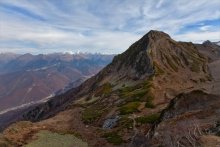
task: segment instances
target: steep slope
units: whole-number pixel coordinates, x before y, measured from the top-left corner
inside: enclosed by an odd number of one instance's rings
[[[219,59],[209,64],[210,70],[213,76],[213,82],[212,86],[213,85],[210,91],[211,91],[211,93],[215,94],[220,95],[220,75],[219,77],[220,73],[220,67],[219,69],[220,65],[220,57]]]
[[[114,58],[112,62],[96,75],[86,81],[78,87],[68,91],[61,95],[55,97],[48,101],[33,108],[29,108],[24,114],[20,115],[24,120],[39,121],[26,126],[23,122],[15,124],[4,131],[4,136],[10,141],[15,144],[31,143],[37,131],[42,130],[49,130],[53,132],[78,133],[88,142],[89,146],[109,146],[123,144],[126,146],[132,145],[137,146],[141,145],[146,139],[144,136],[158,119],[162,110],[169,104],[170,100],[183,91],[190,91],[203,88],[203,86],[211,80],[207,65],[207,58],[200,54],[193,43],[177,42],[171,39],[169,35],[158,31],[150,31],[138,41],[131,45],[128,50]],[[11,132],[15,128],[21,132],[19,136],[16,132]],[[26,138],[26,133],[33,137]]]
[[[207,40],[208,41],[206,41],[201,44],[196,44],[197,49],[203,54],[208,57],[209,61],[212,62],[216,60],[220,59],[220,46],[218,45],[216,44],[218,43],[213,43]]]
[[[199,53],[195,46],[191,43],[177,42],[173,40],[166,34],[162,32],[155,31],[151,31],[144,36],[138,41],[131,46],[127,51],[122,54],[115,57],[112,63],[105,68],[98,74],[94,77],[90,79],[82,85],[82,90],[80,91],[80,95],[86,94],[90,91],[94,91],[94,89],[98,89],[102,87],[102,85],[110,83],[112,90],[116,90],[121,88],[126,87],[134,86],[141,83],[150,81],[152,83],[151,90],[154,95],[156,103],[161,103],[165,102],[168,97],[169,100],[169,97],[187,89],[199,89],[198,85],[202,85],[204,81],[211,80],[207,67],[207,59]]]
[[[219,47],[218,42],[214,42],[206,41],[202,44],[196,44],[196,46],[201,53],[206,56],[209,60],[209,68],[211,73],[213,77],[212,86],[210,90],[209,91],[214,94],[220,95],[220,77],[219,79],[220,71],[220,45]]]
[[[166,146],[164,147],[173,146],[210,146],[215,147],[219,146],[220,141],[220,137],[218,137],[220,134],[220,107],[219,109],[220,101],[220,96],[205,93],[201,91],[194,91],[190,93],[185,93],[177,96],[176,98],[172,100],[170,104],[162,113],[160,119],[160,123],[157,124],[153,132],[151,142],[152,144],[149,143],[148,146]]]
[[[54,96],[55,92],[63,88],[67,85],[72,81],[75,81],[81,78],[86,78],[85,76],[78,71],[73,69],[63,68],[61,72],[55,68],[49,68],[49,69],[37,71],[28,71],[9,73],[11,74],[5,74],[1,76],[0,77],[0,111],[17,106],[28,103],[38,101],[47,97],[51,97]]]
[[[89,79],[76,89],[67,92],[66,95],[60,96],[66,99],[71,98],[72,100],[77,99],[81,100],[92,101],[93,97],[96,99],[96,97],[101,98],[105,97],[105,91],[107,93],[120,95],[120,90],[127,89],[131,89],[131,92],[136,90],[140,87],[145,97],[151,97],[151,101],[152,105],[167,104],[174,96],[183,91],[202,88],[202,84],[210,80],[210,76],[207,70],[207,59],[199,53],[194,45],[191,43],[176,42],[170,38],[167,34],[157,31],[151,31],[130,47],[127,51],[122,54],[115,57],[111,63],[95,76]],[[55,106],[51,106],[51,113],[45,112],[47,116],[50,114],[66,100],[61,100],[60,98],[54,98],[54,102],[59,99],[60,104],[56,104]],[[64,104],[65,106],[69,104]]]

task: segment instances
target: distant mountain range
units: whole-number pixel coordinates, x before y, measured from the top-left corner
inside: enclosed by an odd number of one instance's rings
[[[32,102],[36,102],[45,98],[50,97],[63,92],[70,88],[77,86],[86,79],[91,76],[95,74],[105,66],[110,63],[114,55],[90,54],[65,54],[59,53],[43,55],[43,54],[38,55],[26,54],[22,55],[10,53],[4,53],[0,55],[0,111],[18,106]]]
[[[68,137],[75,137],[79,140],[71,142],[69,146],[76,146],[80,144],[93,147],[113,146],[144,147],[179,147],[202,146],[206,147],[219,146],[220,122],[220,54],[220,47],[214,43],[207,41],[202,44],[194,44],[190,42],[179,42],[174,40],[167,34],[160,31],[152,30],[146,34],[140,39],[129,47],[125,52],[114,57],[111,63],[106,66],[95,75],[86,80],[78,86],[65,91],[45,101],[4,113],[0,114],[0,127],[3,131],[0,141],[3,145],[11,147],[16,146],[39,146],[38,142],[43,146],[54,146],[58,144],[63,144],[63,140],[69,140]],[[29,68],[27,72],[33,72],[34,69]],[[66,69],[64,73],[70,73]],[[37,70],[42,67],[37,66]],[[79,64],[77,69],[82,66]],[[51,69],[43,67],[46,70]]]

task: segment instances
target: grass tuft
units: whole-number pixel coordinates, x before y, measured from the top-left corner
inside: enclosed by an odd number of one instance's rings
[[[119,145],[123,143],[122,137],[116,132],[108,132],[110,133],[105,133],[103,137],[107,139],[106,140],[110,143],[114,144],[115,145]]]
[[[106,83],[104,84],[98,88],[95,92],[95,97],[104,96],[108,96],[112,91],[112,85],[110,83]]]
[[[24,146],[25,147],[61,147],[59,146],[66,147],[74,146],[81,147],[86,147],[89,145],[85,142],[84,142],[80,139],[71,134],[67,134],[63,135],[61,134],[48,131],[41,131],[36,134],[37,139]]]
[[[82,121],[87,124],[89,124],[93,122],[99,118],[101,117],[101,116],[104,112],[105,108],[103,108],[103,106],[98,105],[95,105],[91,106],[85,109],[82,114]]]
[[[153,124],[159,119],[160,115],[161,114],[156,113],[155,114],[147,115],[149,116],[144,116],[136,118],[136,122],[141,124],[145,124],[148,123]]]
[[[138,110],[139,105],[140,107],[140,102],[130,102],[126,104],[121,107],[120,107],[119,111],[120,109],[120,114],[122,115],[129,114],[135,112],[139,111]]]

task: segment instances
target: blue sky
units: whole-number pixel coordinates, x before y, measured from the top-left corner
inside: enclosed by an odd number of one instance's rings
[[[153,29],[163,31],[169,34],[173,38],[179,41],[183,41],[202,42],[206,40],[216,41],[220,40],[220,0],[0,0],[0,52],[34,53],[32,54],[58,52],[95,52],[111,54],[120,53],[124,51],[134,42],[149,31]]]

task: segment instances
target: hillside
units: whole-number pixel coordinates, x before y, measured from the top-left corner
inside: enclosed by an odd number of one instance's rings
[[[60,53],[43,55],[36,55],[28,54],[20,55],[9,53],[1,54],[2,58],[0,60],[1,63],[0,68],[0,111],[1,111],[32,102],[32,103],[55,95],[58,93],[64,92],[69,89],[79,85],[83,81],[89,77],[95,74],[103,68],[107,64],[112,61],[113,55],[85,54],[77,54],[73,55],[69,54],[62,54]],[[78,81],[81,79],[81,82]]]
[[[201,44],[196,44],[197,49],[203,54],[207,56],[210,62],[212,62],[219,59],[220,57],[220,47],[217,43],[213,43],[207,40],[208,41],[206,41]]]
[[[199,52],[197,46],[192,43],[175,41],[166,33],[158,31],[150,31],[139,40],[133,44],[123,53],[115,57],[111,63],[94,76],[87,80],[79,86],[70,90],[63,94],[54,97],[46,103],[42,103],[34,107],[30,107],[17,116],[17,120],[26,120],[14,124],[4,130],[2,140],[6,145],[14,144],[18,145],[33,144],[42,140],[35,138],[40,134],[44,134],[43,130],[49,131],[47,135],[51,136],[57,133],[65,137],[66,134],[73,135],[87,142],[88,146],[114,146],[121,145],[134,147],[143,145],[150,146],[171,146],[163,139],[167,132],[171,134],[168,136],[175,136],[175,132],[171,129],[164,133],[163,131],[173,126],[165,122],[168,119],[179,121],[197,117],[202,122],[197,124],[201,130],[206,129],[212,129],[214,124],[219,120],[218,115],[218,110],[219,96],[212,94],[207,94],[212,86],[213,82],[213,78],[208,68],[208,58]],[[208,119],[206,114],[209,114],[211,120],[209,126],[203,127]],[[202,133],[196,136],[200,139],[199,137],[207,135]],[[191,142],[183,140],[184,146]],[[210,108],[210,113],[205,111]],[[216,132],[210,135],[216,136]]]
[[[211,80],[210,74],[207,70],[208,63],[206,58],[200,54],[192,43],[175,42],[166,33],[155,31],[151,31],[130,47],[126,52],[117,56],[113,59],[112,63],[107,66],[96,75],[86,81],[81,85],[75,89],[66,93],[66,97],[71,97],[71,99],[79,99],[79,101],[93,101],[93,99],[104,99],[109,97],[112,95],[118,95],[123,94],[123,90],[132,94],[132,91],[138,90],[143,93],[144,96],[150,95],[152,105],[165,105],[177,94],[187,90],[199,89],[207,81]],[[51,114],[54,109],[52,105],[51,110]],[[57,101],[55,97],[53,101]]]
[[[201,53],[208,58],[209,62],[209,69],[212,75],[213,80],[212,81],[211,88],[209,89],[210,93],[211,93],[215,94],[220,95],[220,67],[220,49],[219,42],[213,42],[215,43],[208,41],[203,42],[205,43],[200,44],[196,44],[196,46],[200,53]]]

